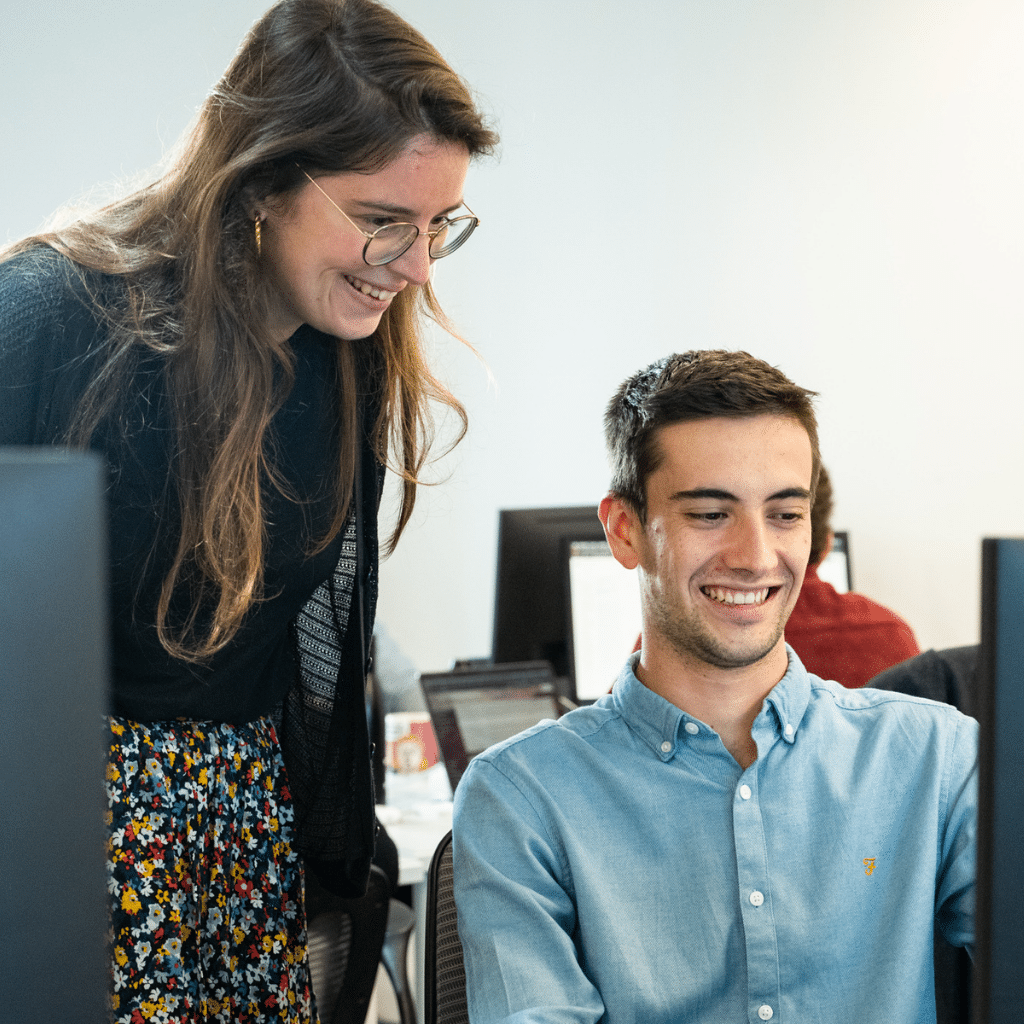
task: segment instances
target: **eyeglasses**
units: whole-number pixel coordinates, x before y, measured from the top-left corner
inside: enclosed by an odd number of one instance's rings
[[[302,167],[298,167],[306,177],[350,224],[366,238],[362,253],[363,261],[370,266],[382,266],[399,258],[415,243],[421,232],[417,225],[406,222],[398,222],[385,225],[372,232],[363,231]],[[439,259],[452,253],[468,239],[480,222],[467,205],[463,204],[470,214],[449,219],[445,217],[442,225],[434,230],[423,232],[429,239],[428,252],[431,259]]]

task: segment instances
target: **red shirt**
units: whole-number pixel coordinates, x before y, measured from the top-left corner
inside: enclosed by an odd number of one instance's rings
[[[792,646],[809,672],[827,679],[835,680],[850,688],[862,687],[880,671],[920,653],[920,649],[910,626],[892,611],[864,596],[853,592],[841,594],[830,584],[820,579],[814,567],[809,567],[797,602],[785,628],[785,640]]]

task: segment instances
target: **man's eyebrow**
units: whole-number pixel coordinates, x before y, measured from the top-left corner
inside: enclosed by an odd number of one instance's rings
[[[672,495],[670,500],[676,501],[683,500],[694,500],[705,499],[736,502],[740,500],[736,495],[721,489],[715,488],[697,488],[695,489],[680,491]]]
[[[768,501],[795,499],[809,500],[812,496],[810,491],[806,488],[794,487],[789,487],[769,496]]]
[[[739,502],[740,500],[737,496],[725,490],[717,488],[697,488],[677,492],[671,496],[671,500],[676,501],[705,499],[732,502]],[[789,487],[772,494],[765,500],[770,501],[794,499],[810,500],[811,493],[807,488]]]

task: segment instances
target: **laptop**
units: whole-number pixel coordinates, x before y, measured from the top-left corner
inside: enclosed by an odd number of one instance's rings
[[[441,756],[453,792],[472,758],[494,744],[510,737],[546,719],[556,719],[573,705],[557,693],[554,670],[548,661],[533,661],[496,664],[472,664],[445,672],[423,673],[420,680]]]

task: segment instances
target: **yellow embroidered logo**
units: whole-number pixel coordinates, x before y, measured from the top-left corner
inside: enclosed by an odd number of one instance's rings
[[[872,875],[875,869],[875,858],[864,858],[862,862],[865,868],[865,874],[869,876]]]

